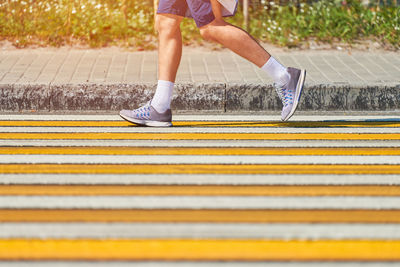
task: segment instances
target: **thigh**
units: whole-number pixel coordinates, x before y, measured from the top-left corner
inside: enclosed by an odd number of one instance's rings
[[[188,6],[186,0],[159,0],[159,6],[158,4],[157,14],[169,14],[176,15],[184,17],[186,14],[188,10]]]
[[[215,18],[219,19],[223,19],[222,8],[222,7],[221,3],[217,0],[210,0],[212,8],[213,13],[215,17]]]

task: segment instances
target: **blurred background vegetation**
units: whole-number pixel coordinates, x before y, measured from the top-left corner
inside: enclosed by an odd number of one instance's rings
[[[7,40],[17,47],[79,45],[94,47],[99,47],[115,45],[140,50],[154,49],[156,45],[156,35],[153,28],[154,18],[153,0],[0,0],[0,40]],[[249,32],[255,37],[262,41],[269,42],[280,46],[297,47],[307,47],[308,42],[327,43],[341,43],[349,45],[367,40],[379,43],[382,48],[393,49],[400,49],[400,6],[396,0],[322,0],[318,1],[302,0],[249,0]],[[184,43],[201,45],[203,42],[193,21],[185,18],[182,28]],[[241,5],[237,15],[227,20],[231,23],[239,26],[243,25],[243,15]]]

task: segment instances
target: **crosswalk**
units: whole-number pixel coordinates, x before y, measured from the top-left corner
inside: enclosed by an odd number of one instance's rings
[[[136,127],[113,115],[0,115],[0,266],[69,266],[73,263],[78,266],[122,266],[134,263],[139,266],[357,266],[394,266],[400,263],[400,119],[395,117],[375,116],[296,116],[292,122],[279,122],[278,117],[259,115],[175,115],[174,128],[154,128]]]

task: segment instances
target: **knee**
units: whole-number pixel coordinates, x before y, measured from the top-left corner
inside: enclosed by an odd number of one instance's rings
[[[180,18],[172,17],[171,17],[167,15],[161,15],[157,14],[155,20],[155,28],[159,35],[171,35],[173,34],[179,29],[181,20]]]
[[[227,24],[224,20],[220,19],[215,19],[214,21],[200,28],[200,33],[203,39],[207,40],[208,41],[217,41],[216,35],[218,31],[218,27],[219,27],[223,26]]]
[[[200,29],[200,33],[203,39],[207,41],[214,41],[213,35],[213,31],[212,27],[209,26],[211,25],[206,25],[208,26],[205,26],[201,28]]]

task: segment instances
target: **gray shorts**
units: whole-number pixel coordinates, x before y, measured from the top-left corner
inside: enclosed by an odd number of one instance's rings
[[[201,27],[206,25],[212,22],[215,18],[214,14],[213,14],[210,0],[160,0],[157,12],[159,14],[172,14],[180,16],[193,18],[195,20],[197,27]]]

